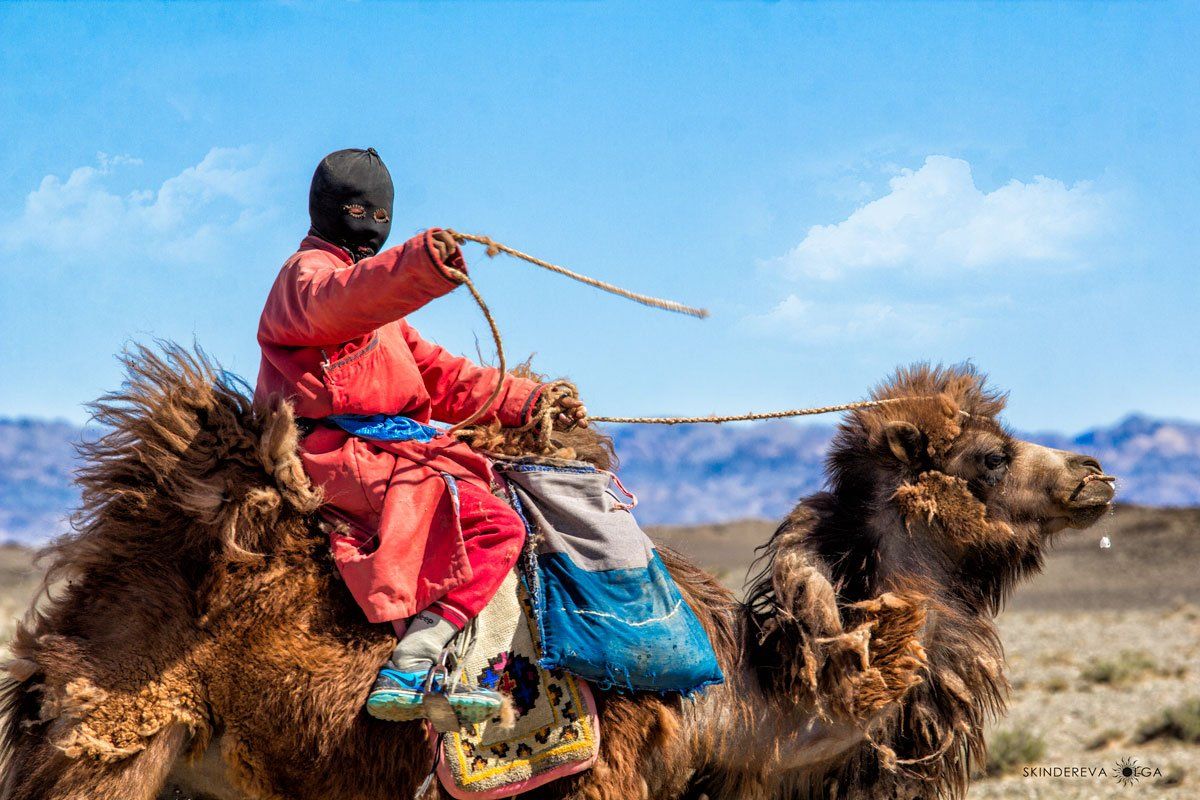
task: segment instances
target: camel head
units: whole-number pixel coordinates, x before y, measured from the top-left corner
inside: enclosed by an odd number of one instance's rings
[[[763,566],[747,594],[747,650],[761,685],[781,699],[811,698],[793,706],[801,715],[844,698],[848,715],[873,731],[856,753],[826,777],[847,797],[962,797],[970,763],[981,763],[987,753],[983,731],[987,719],[1003,710],[1008,689],[1002,649],[993,618],[1019,579],[1039,570],[1048,540],[1066,527],[1085,528],[1100,519],[1113,499],[1113,486],[1095,459],[1015,439],[999,419],[1006,397],[986,386],[984,377],[969,365],[946,368],[920,365],[900,370],[874,392],[874,399],[894,401],[851,413],[840,426],[827,459],[828,490],[803,500],[762,548]],[[839,662],[839,648],[857,637],[863,644],[859,661]]]
[[[1043,549],[1052,535],[1066,528],[1086,528],[1102,517],[1109,508],[1114,495],[1111,477],[1104,475],[1098,460],[1088,456],[1052,449],[1015,438],[999,420],[1006,396],[987,388],[984,377],[969,365],[948,368],[920,366],[900,370],[874,393],[876,399],[898,398],[900,402],[855,413],[842,425],[829,457],[830,475],[837,507],[856,510],[864,548],[870,549],[876,587],[908,577],[939,588],[939,593],[996,611],[1018,579],[1041,568]],[[846,576],[847,584],[863,580]]]

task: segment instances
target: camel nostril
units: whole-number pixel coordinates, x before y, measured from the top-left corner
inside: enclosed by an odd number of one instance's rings
[[[1077,456],[1072,459],[1072,466],[1076,468],[1083,469],[1102,474],[1103,472],[1100,462],[1094,458],[1086,456]]]

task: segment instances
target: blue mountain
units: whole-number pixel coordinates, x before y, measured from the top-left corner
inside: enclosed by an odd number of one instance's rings
[[[614,433],[624,484],[640,496],[639,519],[648,524],[698,524],[750,517],[782,518],[800,497],[821,489],[824,455],[835,427],[778,421],[747,426],[625,426]],[[1110,473],[1118,476],[1119,501],[1154,506],[1200,506],[1200,423],[1159,420],[1132,414],[1111,427],[1091,429],[1076,436],[1053,433],[1032,434],[1025,437],[1046,445],[1095,455]]]
[[[620,426],[612,430],[620,458],[622,482],[639,496],[639,519],[647,524],[698,524],[746,518],[781,518],[798,498],[821,489],[824,456],[834,427],[774,421],[750,425]],[[1200,423],[1156,419],[1132,414],[1111,427],[1095,428],[1074,436],[1044,431],[1027,437],[1040,443],[1095,455],[1118,480],[1118,499],[1126,503],[1155,506],[1200,506]],[[66,516],[79,500],[70,477],[75,465],[74,445],[84,433],[79,427],[60,421],[0,420],[0,539],[37,544],[66,529]]]

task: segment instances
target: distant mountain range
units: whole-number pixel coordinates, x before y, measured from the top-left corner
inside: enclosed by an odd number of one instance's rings
[[[0,419],[0,541],[6,540],[27,543],[39,543],[66,529],[64,515],[74,508],[79,500],[71,475],[75,462],[74,444],[80,440],[83,429],[65,422],[24,419],[12,420]]]
[[[623,482],[640,497],[639,518],[645,524],[696,524],[756,517],[781,518],[799,498],[821,488],[823,458],[834,427],[776,421],[744,426],[620,426],[614,431]],[[1048,445],[1098,456],[1109,473],[1119,476],[1118,499],[1127,503],[1157,506],[1200,506],[1200,423],[1159,420],[1133,415],[1110,427],[1097,428],[1073,437],[1055,433],[1040,433],[1026,437]],[[79,502],[71,477],[75,459],[73,446],[82,436],[82,428],[64,422],[27,419],[0,420],[0,541],[39,543],[66,529],[65,514]]]
[[[822,488],[823,460],[835,427],[777,421],[748,426],[625,426],[613,436],[621,463],[622,482],[640,498],[638,517],[645,524],[698,524],[750,517],[782,518],[800,498]],[[1074,437],[1057,433],[1021,434],[1025,439],[1098,457],[1108,473],[1118,476],[1118,500],[1125,503],[1155,506],[1200,506],[1200,423],[1158,420],[1132,414],[1111,427],[1095,428]]]

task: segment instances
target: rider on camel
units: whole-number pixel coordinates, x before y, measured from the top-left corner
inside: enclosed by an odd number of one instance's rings
[[[422,338],[404,317],[460,285],[453,275],[467,271],[458,243],[444,230],[430,228],[397,247],[381,250],[391,228],[394,192],[390,174],[374,148],[335,151],[319,163],[308,196],[311,227],[296,253],[286,260],[267,298],[257,334],[263,352],[255,396],[289,398],[306,433],[300,455],[309,475],[324,491],[327,515],[338,523],[330,535],[333,556],[346,584],[371,623],[392,623],[401,639],[368,696],[367,709],[375,717],[397,721],[421,718],[426,678],[444,647],[491,599],[520,554],[526,533],[521,518],[491,491],[493,477],[488,459],[428,424],[433,420],[451,424],[467,419],[490,398],[498,380],[504,381],[496,400],[476,421],[519,427],[544,414],[542,385],[477,365]],[[461,689],[449,694],[450,705],[467,721],[482,721],[497,713],[501,696],[485,689]],[[551,410],[562,423],[587,426],[586,408],[574,397],[561,397]]]

